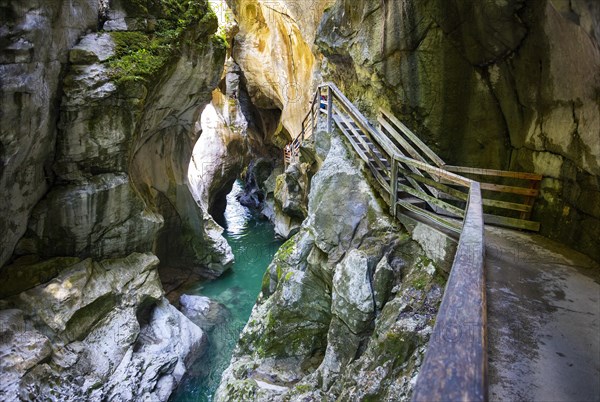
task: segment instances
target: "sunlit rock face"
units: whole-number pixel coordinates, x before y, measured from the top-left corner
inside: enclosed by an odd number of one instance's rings
[[[166,400],[185,372],[191,354],[199,352],[206,344],[206,337],[202,331],[165,300],[156,268],[159,259],[149,254],[133,254],[125,258],[99,261],[72,259],[54,260],[54,267],[61,272],[54,279],[3,300],[1,305],[11,307],[0,310],[0,369],[3,380],[0,386],[0,397],[6,401],[32,400],[42,395],[48,401],[103,400]],[[21,268],[27,269],[27,264],[20,263]]]
[[[214,99],[211,104],[207,105],[202,114],[201,121],[202,131],[199,139],[195,145],[188,174],[192,191],[201,204],[208,210],[217,200],[224,193],[231,189],[232,181],[236,179],[243,167],[244,162],[248,160],[248,150],[242,133],[235,128],[243,130],[247,127],[247,121],[243,118],[234,118],[228,122],[224,120],[228,118],[215,109],[220,106]],[[213,97],[223,98],[222,93],[216,92]]]
[[[483,0],[476,3],[469,0],[387,1],[383,2],[340,0],[326,11],[316,37],[316,47],[323,58],[321,74],[324,80],[332,80],[367,114],[374,116],[380,106],[389,109],[410,127],[448,163],[491,168],[534,171],[546,176],[533,218],[542,222],[541,233],[562,240],[600,260],[600,254],[593,241],[600,236],[600,184],[600,113],[598,106],[600,59],[598,36],[600,16],[599,2],[546,0],[532,2]]]
[[[265,195],[264,182],[275,167],[281,165],[282,148],[286,143],[287,139],[281,135],[281,111],[277,109],[263,109],[253,104],[247,90],[243,72],[231,57],[226,60],[224,74],[218,87],[212,94],[212,102],[205,108],[197,125],[200,137],[195,145],[188,173],[190,188],[196,200],[213,217],[218,220],[222,217],[226,204],[226,196],[231,190],[233,181],[241,177],[245,180],[245,191],[240,200],[246,206],[257,209],[262,208]]]
[[[244,205],[260,208],[263,214],[274,223],[277,234],[285,238],[298,229],[304,217],[286,215],[275,199],[275,178],[282,172],[281,161],[282,149],[292,138],[300,134],[303,120],[319,80],[319,63],[312,51],[317,29],[325,8],[332,4],[334,0],[320,0],[304,2],[289,1],[227,0],[237,23],[238,31],[232,41],[232,57],[241,69],[243,84],[249,95],[249,100],[258,112],[254,114],[255,120],[268,121],[277,113],[278,124],[274,132],[267,131],[264,139],[270,146],[262,149],[271,149],[270,154],[258,153],[262,158],[248,168],[246,195],[241,199]],[[272,163],[277,174],[262,176],[263,166],[274,155],[278,156]]]
[[[252,102],[259,108],[282,110],[282,125],[289,134],[295,136],[299,133],[302,120],[308,108],[308,104],[313,93],[310,89],[313,85],[313,70],[315,66],[315,58],[311,50],[317,26],[326,5],[332,2],[323,0],[306,2],[286,1],[228,0],[239,26],[239,31],[233,44],[232,55],[243,71]]]

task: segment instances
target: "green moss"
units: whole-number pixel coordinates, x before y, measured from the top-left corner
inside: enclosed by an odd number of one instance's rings
[[[266,297],[270,297],[270,273],[269,269],[267,269],[264,274],[262,279],[261,286],[261,290],[262,294]]]
[[[295,249],[296,243],[294,237],[293,237],[288,240],[281,246],[280,247],[275,257],[280,261],[284,261],[287,260]]]
[[[163,19],[176,22],[180,25],[188,25],[200,21],[209,9],[206,0],[127,0],[122,3],[128,16],[134,18],[138,17],[143,18],[153,17],[157,19]]]
[[[415,289],[420,290],[426,289],[425,288],[428,282],[426,278],[422,277],[418,277],[412,281],[412,285]]]
[[[224,33],[215,33],[211,38],[213,44],[220,48],[229,48],[230,46]]]
[[[227,384],[226,389],[226,395],[232,400],[243,402],[248,401],[252,401],[256,400],[256,393],[257,385],[255,381],[250,379],[242,380],[231,381]]]
[[[414,351],[418,344],[418,336],[414,333],[399,331],[391,331],[384,334],[377,339],[373,346],[373,350],[370,352],[372,356],[378,356],[373,362],[373,369],[382,362],[386,362],[391,361],[394,367],[398,366],[405,362]]]
[[[135,0],[126,2],[126,11],[130,16],[151,17],[157,18],[152,32],[140,32],[134,31],[110,33],[116,46],[115,55],[108,62],[112,74],[118,84],[134,81],[148,81],[158,73],[167,63],[170,58],[184,45],[203,48],[209,41],[218,49],[226,49],[227,43],[222,38],[212,35],[218,29],[218,21],[216,16],[205,1],[193,0]],[[185,35],[192,30],[194,35]]]
[[[297,385],[294,389],[294,392],[301,394],[309,392],[313,390],[314,389],[311,385],[305,384],[299,384],[301,385]]]

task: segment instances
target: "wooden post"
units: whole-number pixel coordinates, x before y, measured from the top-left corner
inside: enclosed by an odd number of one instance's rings
[[[390,211],[392,216],[396,218],[396,213],[397,209],[396,206],[397,202],[398,180],[398,160],[392,156],[391,172],[390,179],[390,206],[391,210]]]
[[[311,104],[310,111],[311,123],[310,121],[311,133],[311,137],[314,133],[314,126],[315,122],[314,109],[315,104]],[[320,98],[320,90],[319,88],[317,97],[318,95]],[[314,101],[314,98],[313,99]]]
[[[539,190],[541,182],[542,181],[536,180],[530,180],[530,183],[529,188],[532,189]],[[526,205],[532,207],[533,207],[534,204],[537,197],[537,195],[535,196],[530,196],[526,197],[525,204]],[[532,210],[531,208],[528,212],[522,212],[520,216],[520,219],[528,220],[531,218]]]
[[[332,132],[332,127],[333,119],[332,121],[333,105],[333,91],[332,91],[330,86],[328,86],[327,89],[327,132],[330,133]],[[320,107],[320,102],[319,105]]]

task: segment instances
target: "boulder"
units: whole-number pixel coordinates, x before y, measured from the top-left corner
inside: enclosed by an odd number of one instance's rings
[[[332,313],[342,321],[353,334],[360,334],[372,320],[374,318],[375,310],[374,292],[372,288],[371,279],[373,267],[369,267],[369,260],[366,254],[358,250],[350,250],[341,262],[336,266],[332,284]]]
[[[262,292],[243,331],[229,366],[225,371],[215,397],[215,401],[240,400],[246,401],[353,400],[361,395],[374,400],[396,400],[409,398],[431,329],[441,294],[434,263],[427,257],[425,251],[390,219],[376,193],[369,184],[364,166],[353,157],[343,139],[337,133],[332,136],[328,153],[319,171],[313,176],[310,188],[307,218],[297,233],[279,248],[263,279]]]
[[[189,318],[192,322],[205,331],[209,331],[216,326],[224,322],[230,315],[230,313],[225,306],[204,296],[199,296],[183,294],[181,295],[179,300],[182,314]]]

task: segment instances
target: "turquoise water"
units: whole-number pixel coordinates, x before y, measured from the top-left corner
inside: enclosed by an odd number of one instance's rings
[[[272,225],[267,221],[256,219],[247,208],[239,204],[236,197],[242,192],[241,184],[236,182],[231,193],[227,197],[227,205],[223,225],[225,229],[224,235],[232,248],[235,258],[234,266],[219,278],[209,282],[199,283],[184,293],[206,296],[221,303],[226,306],[230,314],[208,334],[209,344],[207,353],[191,367],[181,384],[170,399],[171,402],[211,401],[220,381],[222,373],[227,367],[237,340],[250,315],[253,306],[260,291],[263,274],[282,242],[276,239]]]

